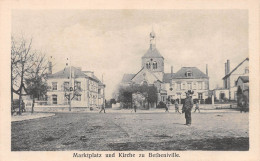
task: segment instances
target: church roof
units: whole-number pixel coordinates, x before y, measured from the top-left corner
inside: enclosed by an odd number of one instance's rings
[[[160,53],[156,48],[149,48],[147,52],[144,54],[142,58],[163,58],[163,57]]]
[[[182,67],[179,71],[174,74],[172,78],[175,79],[190,79],[209,78],[208,76],[196,67]],[[189,70],[192,74],[192,76],[188,77],[186,76],[186,72],[188,72]]]
[[[123,76],[122,83],[126,83],[131,82],[132,78],[136,75],[134,74],[124,74]]]

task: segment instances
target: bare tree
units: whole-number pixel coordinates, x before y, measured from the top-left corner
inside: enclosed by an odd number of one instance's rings
[[[74,71],[70,71],[70,80],[69,84],[65,85],[64,83],[65,98],[67,98],[69,105],[69,111],[71,111],[71,103],[73,99],[78,98],[78,96],[82,95],[80,94],[81,90],[81,86],[78,83],[80,82],[75,81]]]
[[[15,93],[19,95],[19,113],[20,115],[22,111],[21,107],[22,101],[22,95],[27,95],[26,94],[27,92],[24,83],[25,79],[24,79],[26,75],[31,68],[33,64],[32,64],[35,52],[34,53],[31,49],[32,39],[28,42],[22,37],[18,39],[17,37],[17,39],[12,36],[11,41],[11,92],[12,110],[12,114],[14,110],[13,107],[13,93]],[[26,92],[23,94],[23,90]]]
[[[39,54],[39,53],[34,56],[32,67],[26,74],[27,74],[27,77],[25,79],[26,84],[27,94],[31,96],[33,101],[32,104],[32,109],[31,111],[33,114],[34,110],[35,99],[38,98],[38,100],[42,98],[46,95],[48,86],[46,82],[47,78],[48,60],[47,62],[46,55],[44,54]]]

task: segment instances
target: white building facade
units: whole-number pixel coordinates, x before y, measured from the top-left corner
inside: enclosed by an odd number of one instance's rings
[[[230,63],[229,59],[225,64],[225,76],[222,78],[223,82],[223,88],[217,89],[214,90],[214,94],[215,96],[218,100],[223,99],[233,100],[237,100],[237,81],[240,76],[249,76],[249,58],[246,58],[240,63],[231,71],[230,70]]]
[[[72,97],[71,106],[74,107],[101,107],[105,101],[104,102],[104,97],[105,85],[95,76],[93,72],[83,71],[79,68],[73,67],[68,67],[63,70],[53,74],[50,74],[47,81],[48,85],[47,100],[47,105],[58,107],[56,106],[64,107],[69,106],[68,94],[71,93],[71,99]]]

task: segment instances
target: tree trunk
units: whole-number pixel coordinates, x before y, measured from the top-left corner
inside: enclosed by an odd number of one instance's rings
[[[31,113],[35,112],[34,111],[35,98],[33,96],[32,108]]]
[[[12,86],[11,89],[11,115],[13,115],[14,110],[14,106],[13,95]]]
[[[14,107],[13,104],[14,106],[13,97],[13,89],[12,91],[13,85],[13,81],[12,74],[13,68],[11,64],[11,114],[12,116],[14,111]]]
[[[21,115],[21,102],[22,100],[21,95],[21,91],[23,90],[20,90],[19,97],[19,115]]]
[[[71,111],[71,94],[69,94],[69,111]]]

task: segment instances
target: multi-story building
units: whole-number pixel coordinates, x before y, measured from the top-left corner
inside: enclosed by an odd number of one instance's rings
[[[48,75],[47,83],[49,88],[47,94],[47,100],[48,100],[47,104],[51,106],[69,106],[69,93],[72,100],[70,105],[73,107],[99,107],[103,105],[104,101],[105,86],[94,74],[94,72],[82,71],[81,68],[71,67],[66,67],[65,69],[53,74]]]
[[[209,97],[208,92],[209,94],[209,78],[207,72],[205,74],[196,67],[182,67],[182,68],[171,76],[170,82],[166,82],[165,86],[167,91],[168,96],[169,96],[174,99],[182,100],[186,98],[186,94],[187,90],[191,90],[194,91],[193,98],[193,99],[204,100]]]
[[[240,76],[249,76],[249,58],[246,58],[240,63],[231,71],[230,70],[230,60],[227,60],[226,64],[225,62],[225,76],[221,79],[223,79],[223,88],[215,89],[214,92],[216,99],[220,100],[222,99],[237,100],[237,81]]]

